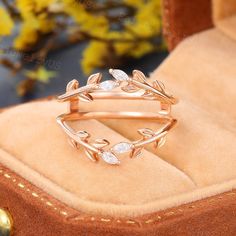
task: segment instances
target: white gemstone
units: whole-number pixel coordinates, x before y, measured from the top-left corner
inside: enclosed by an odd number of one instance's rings
[[[109,72],[113,77],[119,81],[125,81],[129,80],[129,76],[123,71],[118,69],[110,69]]]
[[[105,81],[99,84],[99,88],[103,90],[108,91],[113,89],[118,86],[116,82],[111,80],[106,80],[108,81]]]
[[[111,152],[107,151],[106,151],[102,153],[101,152],[101,156],[103,160],[109,164],[115,165],[120,164],[120,162],[118,158]]]
[[[122,153],[129,152],[131,149],[131,144],[124,142],[120,142],[122,143],[119,143],[113,146],[112,150],[117,153],[121,154]]]

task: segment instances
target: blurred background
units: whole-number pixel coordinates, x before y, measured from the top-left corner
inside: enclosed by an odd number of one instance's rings
[[[102,0],[98,1],[86,0],[0,0],[0,107],[3,107],[47,96],[63,93],[68,82],[73,79],[78,79],[81,85],[85,84],[89,74],[99,71],[106,77],[108,68],[119,68],[129,73],[134,69],[140,69],[148,76],[163,60],[168,55],[162,33],[161,8],[161,0]]]

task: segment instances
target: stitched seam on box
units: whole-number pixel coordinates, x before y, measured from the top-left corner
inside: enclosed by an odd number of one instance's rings
[[[123,223],[129,225],[143,226],[141,225],[144,224],[150,224],[159,222],[161,220],[165,220],[170,217],[176,215],[181,216],[185,212],[190,209],[195,209],[201,206],[203,204],[199,203],[198,202],[198,206],[192,204],[190,205],[185,206],[181,208],[177,208],[176,210],[172,211],[171,210],[166,212],[144,220],[128,219],[128,220],[108,218],[91,216],[89,218],[85,216],[73,216],[74,214],[70,216],[68,212],[62,209],[62,207],[57,204],[54,204],[53,202],[42,196],[41,197],[42,194],[37,192],[37,191],[30,190],[24,182],[25,181],[17,181],[17,179],[10,173],[2,168],[0,168],[0,175],[1,175],[6,179],[10,181],[16,185],[19,188],[27,193],[31,194],[32,197],[37,199],[41,202],[44,203],[45,206],[50,207],[56,212],[63,217],[67,218],[67,219],[73,221],[83,221],[100,222],[106,224],[115,222],[119,224],[119,223]],[[206,201],[210,202],[208,203],[218,200],[226,199],[225,198],[230,196],[236,198],[236,192],[232,190],[232,192],[227,193],[223,196],[220,196],[212,198]]]

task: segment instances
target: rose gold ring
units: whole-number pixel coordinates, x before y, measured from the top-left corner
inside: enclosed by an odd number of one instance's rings
[[[89,159],[96,162],[100,159],[111,165],[119,165],[120,161],[117,156],[128,152],[131,158],[139,156],[142,152],[143,147],[151,143],[154,143],[155,147],[161,147],[165,142],[167,133],[174,127],[177,121],[171,115],[171,106],[177,103],[179,101],[172,96],[166,93],[163,84],[158,81],[148,82],[144,74],[140,71],[134,69],[132,78],[122,71],[117,69],[110,69],[109,72],[114,78],[100,83],[102,76],[100,73],[94,74],[89,77],[86,85],[80,88],[77,80],[70,81],[67,86],[66,93],[58,97],[59,102],[69,101],[69,112],[61,115],[57,117],[57,121],[64,131],[68,136],[71,143],[75,148],[83,147],[86,154]],[[156,131],[147,128],[139,129],[138,132],[142,137],[138,140],[127,142],[121,142],[110,147],[110,142],[106,139],[99,139],[91,140],[91,135],[84,130],[76,131],[69,126],[68,121],[84,120],[87,119],[134,119],[153,120],[163,125]],[[160,102],[160,110],[157,112],[126,112],[121,111],[117,112],[109,111],[93,111],[83,112],[79,110],[79,101],[91,102],[97,99],[117,99],[140,100],[151,100]]]

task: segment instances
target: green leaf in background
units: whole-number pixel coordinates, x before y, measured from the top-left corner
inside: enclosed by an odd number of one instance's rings
[[[39,81],[43,83],[48,83],[52,78],[56,77],[57,73],[54,71],[47,70],[45,67],[42,66],[40,67],[36,70],[26,70],[24,74],[25,74],[26,77],[30,79]]]

